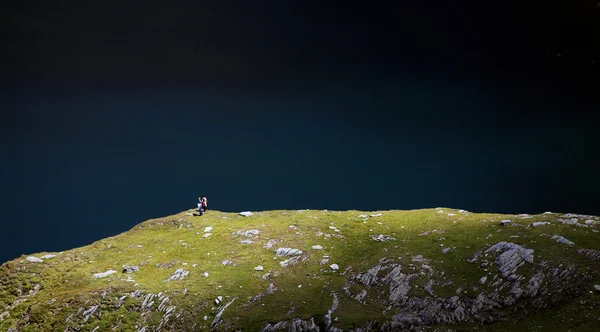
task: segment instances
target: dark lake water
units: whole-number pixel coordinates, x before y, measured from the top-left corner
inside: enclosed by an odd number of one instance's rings
[[[508,92],[486,84],[421,81],[412,82],[344,85],[343,81],[323,86],[306,85],[303,89],[269,92],[222,92],[190,88],[179,91],[143,90],[117,92],[39,89],[5,94],[3,108],[8,109],[2,125],[2,159],[0,181],[2,188],[2,240],[0,246],[0,262],[30,253],[65,250],[118,234],[149,218],[160,217],[195,207],[198,195],[207,195],[210,208],[225,211],[287,209],[374,210],[427,208],[441,206],[460,208],[475,212],[534,213],[549,211],[600,214],[598,188],[600,188],[597,116],[583,111],[573,114],[566,111],[573,101],[559,99],[546,101],[547,95],[521,100],[522,91]]]

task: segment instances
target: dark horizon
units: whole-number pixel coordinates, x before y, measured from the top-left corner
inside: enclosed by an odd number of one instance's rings
[[[162,3],[150,0],[142,6],[131,3],[84,4],[71,2],[1,4],[0,24],[7,51],[0,54],[0,94],[2,151],[3,233],[9,235],[0,246],[0,263],[33,252],[66,250],[123,232],[140,222],[195,207],[197,196],[207,195],[210,209],[235,212],[283,209],[378,210],[448,207],[488,213],[534,214],[546,211],[600,215],[599,195],[600,119],[600,5],[583,0],[565,3],[559,1],[531,4],[454,2],[370,4],[349,1],[342,7],[323,1],[298,4],[235,1]]]

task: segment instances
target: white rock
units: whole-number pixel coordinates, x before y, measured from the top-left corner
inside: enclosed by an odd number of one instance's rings
[[[454,216],[457,214],[449,213],[448,216]]]
[[[248,217],[252,215],[252,212],[246,211],[238,213],[243,216]]]
[[[365,218],[369,217],[365,214],[362,214],[357,216],[360,218]]]
[[[209,275],[209,273],[205,272],[203,274],[204,277],[208,277]]]
[[[573,245],[575,243],[571,241],[570,241],[562,236],[556,235],[555,235],[550,238],[556,240],[556,242],[565,244],[569,245]]]
[[[48,254],[40,257],[42,258],[40,259],[50,259],[56,257],[56,255],[52,254]]]
[[[39,258],[32,256],[28,256],[26,259],[27,261],[39,263],[43,262],[43,260]]]
[[[331,264],[330,267],[332,270],[337,270],[339,269],[339,265],[337,264]]]
[[[118,272],[114,270],[108,270],[108,271],[100,273],[97,273],[93,275],[93,278],[103,278],[108,276],[112,274]]]
[[[259,265],[255,267],[254,270],[258,271],[262,271],[264,270],[263,266]]]
[[[205,226],[204,233],[210,233],[212,231],[213,227],[209,226],[207,226],[206,228]]]
[[[165,280],[163,281],[168,281],[183,280],[189,273],[189,271],[185,270],[182,268],[178,268],[174,273],[172,276]]]
[[[545,225],[549,225],[551,223],[549,222],[536,222],[532,223],[533,228],[534,227],[537,227]]]
[[[500,225],[506,225],[511,223],[511,220],[501,220],[500,223]]]
[[[480,285],[481,283],[482,285],[485,284],[486,280],[487,280],[487,276],[484,276],[478,281]]]
[[[380,213],[376,214],[372,214],[369,216],[374,217],[378,217],[383,215]]]
[[[251,237],[259,234],[260,233],[259,230],[253,229],[246,231],[238,231],[235,233],[246,237]]]
[[[213,234],[211,233],[206,233],[202,235],[204,236],[202,237],[207,238],[209,237]]]
[[[594,285],[594,289],[599,292],[600,292],[600,285]]]
[[[278,256],[295,256],[302,255],[303,253],[301,250],[297,249],[283,247],[276,250],[275,249],[275,254]]]
[[[311,248],[314,250],[321,250],[324,248],[320,245],[313,245]]]

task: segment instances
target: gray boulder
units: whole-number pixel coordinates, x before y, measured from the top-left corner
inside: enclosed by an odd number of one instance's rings
[[[122,273],[130,273],[134,272],[139,271],[139,267],[137,266],[125,266],[123,269]]]
[[[562,236],[556,235],[555,235],[550,238],[556,240],[556,242],[565,244],[569,245],[573,245],[575,243],[571,241]]]

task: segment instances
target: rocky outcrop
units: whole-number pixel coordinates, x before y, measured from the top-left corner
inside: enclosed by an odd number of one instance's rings
[[[304,320],[299,318],[295,318],[291,320],[287,321],[283,321],[275,323],[268,323],[259,331],[263,332],[286,331],[319,332],[320,330],[312,317],[308,320]]]

